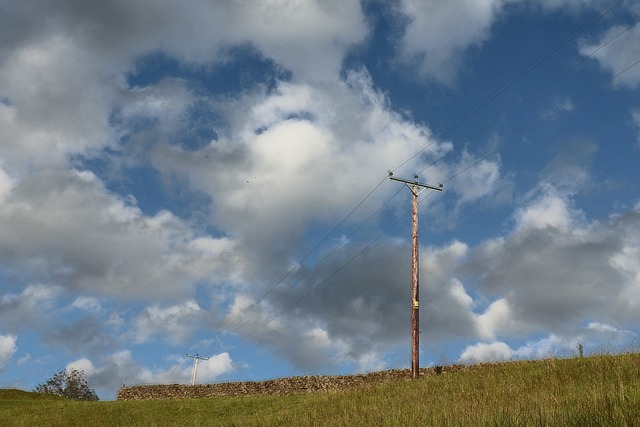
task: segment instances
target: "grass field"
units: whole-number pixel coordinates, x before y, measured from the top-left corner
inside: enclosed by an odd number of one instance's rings
[[[414,381],[401,381],[331,393],[282,396],[175,400],[79,402],[15,390],[0,390],[0,426],[256,426],[271,425],[294,426],[440,426],[640,426],[640,353],[490,364],[482,368],[422,378]]]

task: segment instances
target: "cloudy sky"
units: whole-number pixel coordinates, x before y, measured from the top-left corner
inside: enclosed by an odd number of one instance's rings
[[[631,0],[396,0],[212,0],[168,1],[0,0],[0,387],[31,388],[68,366],[82,369],[102,399],[113,399],[121,384],[190,383],[193,353],[210,358],[199,365],[198,382],[253,380],[312,373],[337,374],[410,366],[410,191],[387,177],[389,173],[444,187],[444,191],[420,194],[421,365],[576,354],[579,343],[589,352],[638,348],[640,297],[640,4]]]

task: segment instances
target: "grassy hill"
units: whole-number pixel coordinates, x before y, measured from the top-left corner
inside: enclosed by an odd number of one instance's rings
[[[77,402],[13,390],[0,390],[0,425],[7,426],[190,426],[260,426],[265,425],[326,426],[416,425],[529,426],[640,426],[640,353],[567,359],[553,359],[480,365],[475,368],[426,377],[413,381],[396,381],[325,393],[289,395],[285,396],[219,397],[196,399],[98,402]]]

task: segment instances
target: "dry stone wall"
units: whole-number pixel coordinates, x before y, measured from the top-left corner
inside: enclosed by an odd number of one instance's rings
[[[392,370],[345,376],[300,376],[256,382],[242,382],[190,385],[179,384],[163,385],[149,385],[123,386],[117,395],[117,400],[179,399],[203,398],[217,396],[226,396],[231,397],[265,395],[280,395],[298,393],[308,393],[329,392],[377,384],[385,382],[410,380],[410,370]],[[452,372],[470,367],[457,364],[449,366],[420,369],[421,377]]]

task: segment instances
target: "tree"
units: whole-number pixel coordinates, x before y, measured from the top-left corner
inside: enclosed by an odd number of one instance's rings
[[[93,389],[89,387],[85,377],[84,371],[80,370],[72,369],[70,370],[62,370],[56,373],[47,381],[37,386],[34,390],[36,392],[56,395],[79,401],[95,401],[100,400]]]

